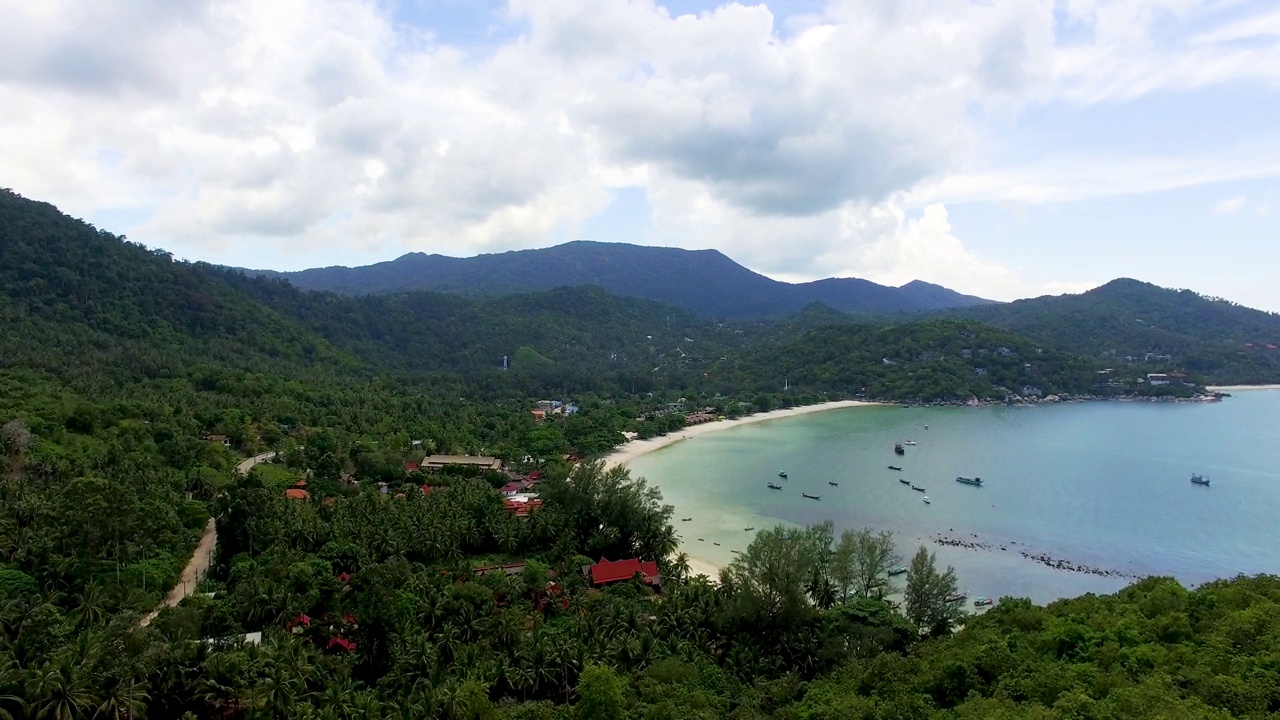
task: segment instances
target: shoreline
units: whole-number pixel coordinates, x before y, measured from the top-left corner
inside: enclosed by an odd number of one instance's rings
[[[1260,390],[1280,390],[1280,384],[1265,384],[1261,385],[1234,385],[1212,386],[1206,386],[1206,390],[1212,392],[1234,392]]]
[[[602,457],[605,469],[626,465],[635,459],[682,441],[741,426],[811,414],[816,412],[859,407],[890,406],[890,403],[852,400],[841,400],[756,413],[736,419],[709,422],[645,440],[631,440],[608,454]]]
[[[632,461],[673,444],[729,429],[764,422],[795,417],[833,410],[866,407],[887,406],[891,403],[853,400],[841,400],[769,411],[750,415],[736,419],[709,422],[645,440],[631,440],[602,458],[605,470],[626,465]],[[687,543],[681,543],[676,550],[687,555],[691,578],[703,574],[716,583],[722,566],[696,554],[693,547]]]

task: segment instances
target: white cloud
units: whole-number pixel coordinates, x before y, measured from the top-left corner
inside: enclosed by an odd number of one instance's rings
[[[1233,214],[1238,212],[1244,208],[1246,203],[1246,197],[1242,195],[1224,199],[1220,201],[1213,206],[1213,212],[1220,214]]]
[[[716,246],[748,265],[773,273],[820,276],[837,267],[892,282],[919,277],[967,289],[1027,287],[1020,274],[969,254],[951,231],[943,202],[1000,199],[1047,202],[1279,171],[1272,148],[1248,148],[1201,163],[1164,159],[1033,158],[1015,166],[984,164],[986,123],[1063,96],[1083,104],[1233,79],[1274,80],[1280,64],[1271,31],[1251,29],[1250,18],[1275,18],[1263,4],[1202,0],[1023,0],[995,3],[958,0],[839,0],[781,31],[768,6],[729,3],[698,15],[674,16],[652,0],[510,0],[509,17],[525,29],[516,39],[478,51],[449,45],[439,34],[394,25],[387,3],[374,0],[146,0],[120,5],[47,0],[6,6],[0,28],[0,160],[8,186],[86,217],[101,209],[143,209],[149,220],[127,231],[136,239],[192,257],[254,266],[253,248],[272,248],[294,267],[315,265],[342,248],[363,247],[376,258],[414,249],[462,254],[547,244],[605,209],[617,187],[643,187],[652,206],[661,242],[694,247]],[[1055,22],[1055,9],[1064,9],[1071,28]]]

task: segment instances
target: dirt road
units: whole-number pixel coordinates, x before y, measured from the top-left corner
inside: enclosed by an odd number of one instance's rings
[[[165,607],[175,607],[185,598],[194,593],[196,588],[207,572],[216,548],[217,536],[215,519],[209,518],[200,540],[190,561],[185,568],[179,581],[167,594],[160,606],[142,618],[138,627],[146,627]],[[247,458],[236,466],[236,472],[242,475],[247,474],[254,465],[273,459],[277,453],[273,451]]]

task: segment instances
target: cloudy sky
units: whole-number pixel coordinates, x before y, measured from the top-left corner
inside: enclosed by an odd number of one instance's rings
[[[852,275],[895,285],[917,278],[997,299],[1076,291],[1125,275],[1280,311],[1280,5],[1270,0],[776,0],[760,4],[719,4],[713,0],[120,0],[0,1],[0,184],[185,259],[276,269],[377,262],[411,251],[471,255],[585,239],[720,250],[752,269],[786,281]]]

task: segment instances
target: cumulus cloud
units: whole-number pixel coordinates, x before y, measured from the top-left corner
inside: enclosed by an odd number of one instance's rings
[[[105,209],[129,209],[146,221],[127,230],[134,238],[193,257],[253,265],[252,248],[273,248],[294,267],[314,265],[338,249],[357,247],[382,257],[412,249],[461,254],[543,245],[569,234],[608,206],[615,189],[640,186],[651,204],[661,243],[718,247],[749,265],[778,274],[830,275],[830,266],[890,281],[918,277],[974,289],[973,279],[1013,287],[1019,276],[968,253],[950,228],[943,202],[1003,196],[1010,173],[973,168],[983,145],[983,117],[1012,115],[1051,96],[1088,102],[1229,76],[1272,77],[1276,44],[1242,20],[1241,3],[1204,0],[1013,0],[997,3],[944,0],[831,0],[820,12],[783,24],[765,4],[728,3],[699,14],[674,15],[653,0],[510,0],[505,12],[521,34],[508,41],[476,47],[449,45],[447,36],[397,24],[391,4],[372,0],[154,0],[109,4],[49,0],[6,7],[0,29],[1,166],[7,169],[5,184],[86,217]],[[1186,30],[1173,45],[1194,50],[1204,69],[1167,62],[1169,44],[1152,40],[1169,24]],[[1034,166],[1019,187],[1033,191],[1046,172]]]

